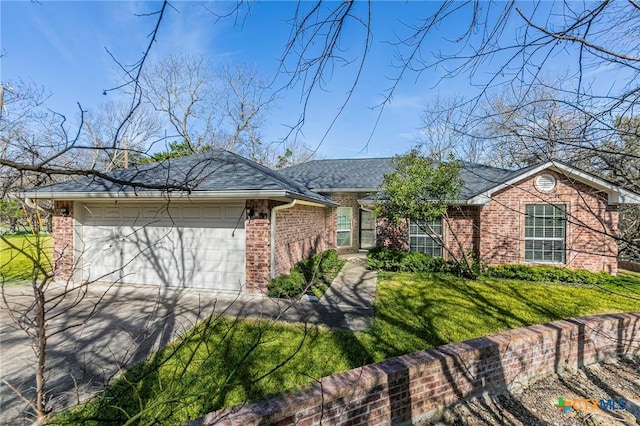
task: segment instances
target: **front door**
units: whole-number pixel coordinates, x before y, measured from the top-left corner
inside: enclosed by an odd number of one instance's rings
[[[372,211],[360,210],[360,234],[360,249],[369,249],[375,246],[376,242],[376,238],[375,231],[376,223],[375,216]]]

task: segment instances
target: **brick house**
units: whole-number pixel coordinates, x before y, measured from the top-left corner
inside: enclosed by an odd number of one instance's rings
[[[617,263],[618,204],[640,204],[640,196],[561,162],[549,162],[515,171],[464,162],[460,176],[464,183],[459,199],[451,203],[446,216],[426,228],[417,223],[390,224],[383,218],[375,218],[371,209],[384,175],[392,171],[389,158],[371,159],[316,160],[276,172],[225,150],[206,153],[112,172],[106,177],[88,177],[34,189],[23,194],[26,198],[54,200],[55,271],[60,279],[116,281],[126,283],[208,288],[233,291],[264,292],[270,279],[288,272],[295,263],[319,251],[335,248],[341,253],[357,252],[379,245],[419,251],[447,258],[470,252],[489,264],[516,263],[547,263],[616,274]]]

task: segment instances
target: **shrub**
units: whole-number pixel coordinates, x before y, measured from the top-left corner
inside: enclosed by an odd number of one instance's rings
[[[375,247],[370,249],[367,255],[367,264],[370,269],[389,271],[395,272],[400,270],[405,256],[408,252],[390,249],[385,247]]]
[[[319,297],[327,290],[346,262],[345,260],[339,258],[336,250],[328,250],[297,263],[291,270],[289,274],[282,275],[271,281],[268,285],[268,297],[291,298],[298,298],[305,294],[312,294]]]
[[[394,272],[411,272],[415,273],[438,272],[444,272],[463,277],[474,277],[479,265],[473,266],[471,272],[465,263],[456,261],[448,261],[439,257],[432,257],[420,252],[412,252],[392,249],[384,247],[376,247],[369,250],[367,257],[367,265],[371,269]]]
[[[528,265],[498,265],[489,267],[487,273],[488,276],[497,278],[514,279],[526,281],[547,282],[554,282],[595,285],[605,284],[611,282],[612,278],[607,274],[603,272],[599,273],[594,273],[583,270],[573,270],[561,267],[545,265],[538,265],[534,266]]]
[[[290,273],[282,275],[270,281],[268,285],[268,297],[285,298],[297,298],[301,296],[306,286],[306,281],[304,275],[299,271],[294,268]]]

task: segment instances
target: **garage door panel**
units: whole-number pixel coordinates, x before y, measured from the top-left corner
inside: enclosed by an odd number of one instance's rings
[[[168,210],[165,206],[138,207],[129,205],[113,206],[88,205],[83,223],[83,239],[84,245],[83,266],[86,278],[93,279],[106,274],[112,280],[120,279],[123,283],[147,284],[239,290],[244,284],[245,254],[245,241],[244,220],[237,221],[244,211],[244,205],[182,205],[172,204]]]

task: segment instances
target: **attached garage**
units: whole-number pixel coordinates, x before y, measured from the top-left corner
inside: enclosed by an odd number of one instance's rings
[[[325,219],[324,209],[337,204],[322,195],[313,192],[298,182],[243,157],[223,150],[213,150],[208,152],[115,170],[109,173],[84,176],[24,192],[22,196],[34,203],[43,200],[53,200],[54,270],[56,279],[83,282],[103,281],[107,282],[165,287],[212,289],[264,294],[280,260],[285,266],[279,269],[286,269],[307,255],[312,244],[332,246],[324,234],[332,235],[330,225],[314,228],[309,220]],[[283,221],[289,220],[289,227],[282,223],[280,235],[276,242],[277,212],[292,208],[291,212],[280,214]],[[321,209],[323,214],[298,208],[295,203]]]
[[[244,203],[131,203],[112,201],[108,203],[77,203],[75,210],[75,258],[79,259],[78,270],[83,280],[115,281],[120,283],[202,288],[240,291],[245,285],[245,255],[246,239],[244,225]]]

